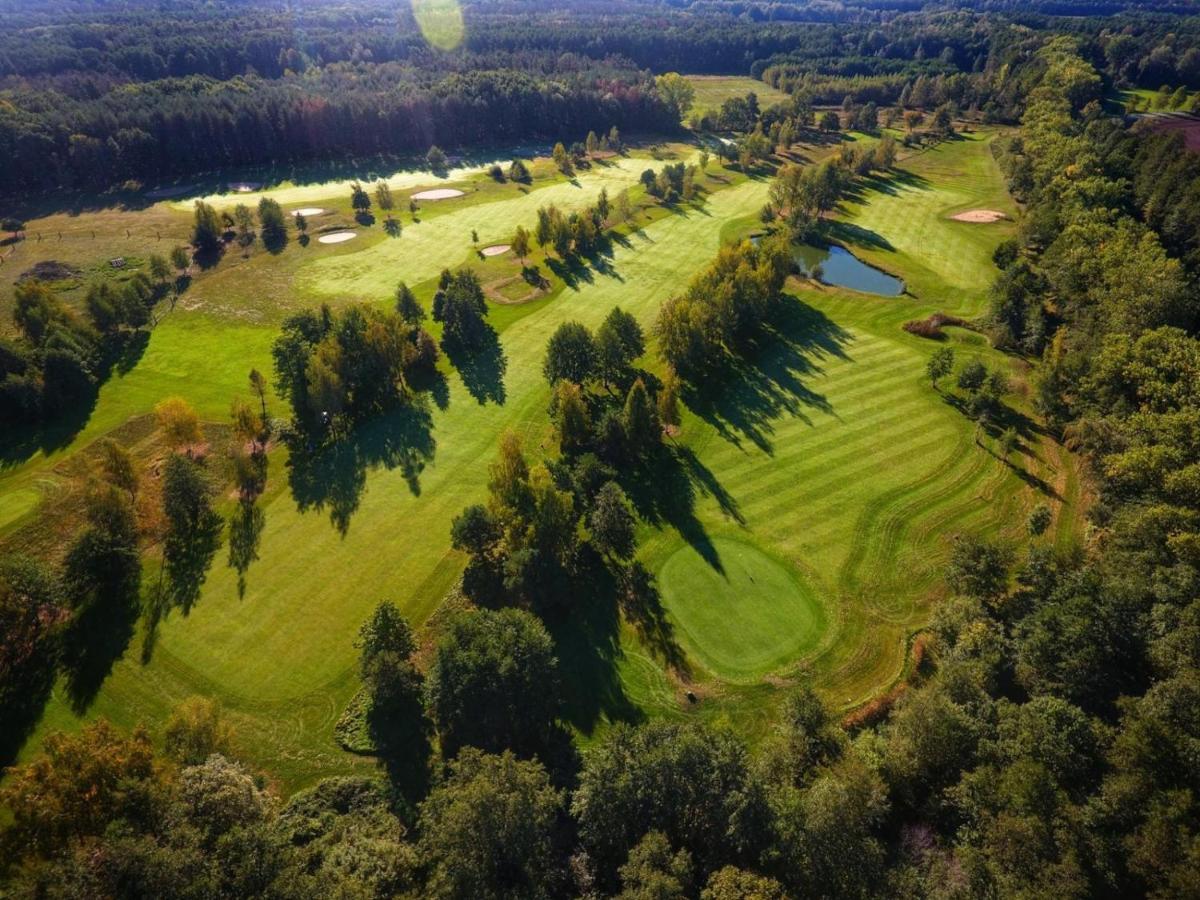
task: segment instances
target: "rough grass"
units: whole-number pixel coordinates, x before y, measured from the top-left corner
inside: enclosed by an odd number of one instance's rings
[[[692,106],[686,115],[699,114],[719,110],[725,100],[734,97],[742,97],[751,92],[756,94],[761,109],[778,102],[789,102],[790,96],[757,79],[748,76],[734,75],[688,75],[686,80],[695,88],[695,95]]]
[[[966,529],[996,533],[1053,490],[1066,504],[1049,539],[1064,548],[1077,538],[1079,486],[1072,461],[1062,449],[1030,429],[1011,464],[924,380],[924,361],[935,345],[903,332],[902,323],[938,310],[960,315],[978,314],[992,274],[991,249],[1011,228],[1006,222],[984,229],[945,218],[953,210],[984,205],[1014,213],[984,139],[976,135],[904,159],[896,176],[871,182],[839,212],[838,238],[867,260],[903,277],[913,296],[886,299],[799,284],[778,333],[751,367],[730,372],[724,389],[693,395],[674,449],[682,481],[643,528],[641,557],[661,578],[664,609],[625,621],[612,610],[580,609],[553,625],[566,684],[569,719],[586,741],[615,720],[694,715],[735,727],[752,738],[768,729],[782,686],[807,677],[838,707],[849,709],[889,690],[903,669],[911,636],[927,620],[951,534]],[[618,304],[649,326],[660,304],[712,258],[728,222],[750,222],[766,198],[767,183],[723,170],[703,208],[664,212],[615,243],[611,257],[559,278],[543,298],[491,310],[508,362],[502,389],[486,379],[468,385],[450,369],[447,393],[419,416],[394,415],[363,429],[348,452],[314,474],[297,500],[284,451],[272,453],[260,560],[251,566],[243,598],[220,550],[194,611],[162,622],[151,662],[139,662],[137,637],[86,715],[160,728],[173,704],[196,692],[219,699],[234,718],[240,751],[291,789],[372,764],[337,747],[335,724],[358,688],[353,636],[378,600],[393,599],[417,625],[431,618],[464,563],[449,547],[449,522],[466,504],[482,499],[499,433],[515,427],[533,458],[553,454],[541,362],[547,338],[561,322],[574,319],[594,327]],[[320,299],[388,301],[396,281],[407,278],[425,296],[436,271],[468,261],[494,280],[517,273],[516,260],[472,258],[468,231],[477,226],[482,246],[531,221],[539,202],[589,203],[603,184],[636,177],[641,161],[583,173],[578,187],[550,177],[529,196],[515,191],[456,209],[449,204],[396,239],[372,236],[338,248],[291,247],[281,255],[230,259],[198,281],[158,328],[137,364],[105,386],[87,428],[64,443],[15,457],[0,477],[0,533],[20,527],[35,492],[54,480],[51,465],[173,393],[183,394],[213,420],[223,419],[251,364],[269,372],[269,345],[282,312]],[[77,726],[76,714],[56,695],[38,732]],[[952,328],[947,334],[963,354],[980,353],[1001,365],[978,336]],[[161,203],[142,215],[184,217]]]

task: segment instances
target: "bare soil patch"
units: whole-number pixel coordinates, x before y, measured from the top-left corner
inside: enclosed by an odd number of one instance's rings
[[[357,233],[352,231],[341,231],[322,235],[317,238],[319,243],[328,244],[335,244],[347,241],[357,237]]]
[[[996,210],[980,209],[973,209],[956,214],[950,217],[952,220],[973,223],[992,223],[1009,218],[1005,213]]]
[[[50,282],[66,280],[77,276],[81,273],[77,267],[55,260],[45,260],[35,264],[29,269],[21,273],[17,280],[19,283],[29,280],[34,280]]]
[[[506,305],[520,305],[537,299],[546,293],[544,288],[529,284],[522,275],[515,275],[484,284],[483,289],[486,297],[496,303]],[[520,290],[523,286],[528,290]]]
[[[411,199],[420,201],[425,200],[433,201],[458,197],[463,196],[464,192],[460,190],[448,188],[437,188],[418,192],[411,195]]]

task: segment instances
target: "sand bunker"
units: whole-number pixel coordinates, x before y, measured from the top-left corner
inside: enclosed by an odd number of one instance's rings
[[[292,216],[301,216],[310,217],[320,215],[324,213],[325,209],[317,207],[305,207],[303,208],[292,211]]]
[[[319,243],[328,244],[335,244],[347,241],[356,237],[358,233],[351,231],[343,231],[322,235],[317,238]]]
[[[170,187],[162,188],[150,191],[145,194],[148,199],[156,200],[174,198],[196,190],[196,184],[187,184]]]
[[[962,212],[951,217],[953,220],[958,221],[974,223],[991,223],[1009,218],[1005,214],[999,211],[984,209],[975,209]]]
[[[411,195],[411,198],[415,200],[440,200],[463,196],[464,192],[460,190],[445,188],[439,188],[418,192]]]
[[[510,249],[510,245],[506,244],[502,244],[500,245],[494,245],[483,248],[480,252],[483,256],[488,257],[497,256],[506,252]]]
[[[234,182],[229,185],[230,191],[238,193],[249,193],[259,190],[263,185],[258,182]]]

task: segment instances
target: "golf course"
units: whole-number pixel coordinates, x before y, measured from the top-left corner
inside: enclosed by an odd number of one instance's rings
[[[7,446],[0,471],[0,551],[53,548],[64,527],[54,509],[82,493],[80,460],[111,434],[154,465],[153,409],[164,396],[184,397],[212,430],[227,426],[232,399],[249,396],[248,372],[273,373],[271,346],[286,315],[325,304],[336,310],[358,301],[391,308],[402,280],[428,309],[442,269],[473,268],[483,284],[504,364],[464,374],[441,359],[444,389],[421,394],[416,406],[363,423],[334,453],[302,470],[281,442],[270,446],[258,556],[240,579],[219,549],[190,611],[172,610],[147,644],[144,623],[84,709],[58,685],[21,757],[34,755],[46,735],[102,716],[126,729],[142,722],[156,736],[174,706],[194,694],[219,700],[234,728],[238,750],[292,792],[324,777],[370,769],[375,761],[340,749],[333,729],[360,686],[355,636],[380,600],[394,601],[427,647],[456,594],[467,556],[450,548],[450,523],[467,505],[483,502],[501,434],[515,431],[532,461],[558,456],[542,365],[548,339],[564,321],[597,328],[616,306],[633,315],[651,337],[657,310],[709,264],[723,243],[755,234],[772,179],[713,159],[700,177],[698,199],[671,207],[645,202],[638,176],[674,161],[696,162],[698,146],[673,142],[634,149],[563,177],[546,158],[531,162],[531,182],[498,182],[475,165],[388,175],[401,226],[389,235],[382,221],[355,219],[346,179],[207,195],[217,209],[267,196],[289,211],[306,208],[310,241],[291,239],[281,251],[231,249],[212,268],[196,268],[186,291],[160,307],[147,342],[104,381],[94,408],[78,427]],[[785,688],[806,681],[839,713],[849,713],[894,690],[911,672],[914,644],[944,589],[941,576],[955,535],[1015,535],[1034,506],[1048,502],[1056,516],[1047,540],[1066,550],[1081,540],[1080,480],[1074,459],[1053,438],[1030,425],[1011,453],[977,427],[926,374],[927,359],[938,346],[952,346],[961,361],[978,357],[1010,378],[1005,403],[1033,422],[1025,370],[968,327],[949,327],[942,342],[907,333],[903,324],[938,312],[968,320],[984,312],[996,245],[1014,232],[1018,211],[990,149],[996,132],[982,129],[901,154],[893,169],[861,179],[831,215],[830,236],[864,262],[903,280],[906,292],[893,298],[837,288],[814,278],[789,278],[785,312],[756,355],[715,385],[684,389],[682,423],[667,443],[679,474],[669,503],[638,502],[637,557],[656,578],[663,612],[652,628],[613,612],[585,613],[551,625],[567,698],[564,718],[583,742],[594,740],[615,722],[694,717],[735,725],[752,740],[766,734]],[[0,313],[9,318],[13,283],[37,262],[58,261],[80,273],[59,286],[76,303],[90,278],[114,278],[189,238],[193,195],[46,211],[25,223],[28,236],[0,265]],[[566,266],[533,253],[546,280],[532,288],[508,244],[518,226],[533,229],[540,206],[582,211],[603,189],[611,198],[628,188],[638,208],[604,254],[588,264]],[[984,224],[951,218],[974,208],[1003,212],[1006,218]],[[652,336],[639,366],[656,375],[664,370]],[[832,151],[829,146],[800,144],[795,151],[811,162]],[[271,415],[286,418],[286,403],[268,393]],[[157,572],[154,547],[147,549],[147,581]],[[411,193],[450,189],[408,206]],[[696,104],[719,105],[721,96],[698,93]],[[323,244],[318,236],[349,233],[356,237]]]

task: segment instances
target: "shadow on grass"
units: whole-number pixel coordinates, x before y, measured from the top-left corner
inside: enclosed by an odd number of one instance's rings
[[[818,310],[789,295],[783,295],[782,308],[774,323],[757,343],[740,356],[730,356],[721,370],[727,375],[716,384],[687,382],[683,394],[684,400],[690,408],[716,429],[723,438],[740,447],[745,439],[769,455],[774,453],[773,437],[775,420],[785,415],[810,422],[806,409],[835,414],[826,398],[806,385],[803,379],[821,373],[820,359],[829,356],[846,360],[845,346],[851,339],[850,334]]]
[[[496,331],[487,324],[479,347],[472,349],[444,342],[442,346],[449,360],[459,373],[469,393],[481,406],[490,401],[500,405],[505,404],[506,394],[504,383],[507,361]]]
[[[360,503],[368,471],[381,467],[389,471],[399,468],[412,494],[420,495],[420,474],[434,454],[436,443],[432,434],[432,417],[425,397],[418,395],[409,402],[357,426],[349,433],[318,445],[301,435],[289,439],[288,482],[291,493],[301,513],[311,509],[322,511],[328,508],[331,522],[343,536],[347,533],[352,518]]]
[[[617,579],[589,545],[582,551],[576,580],[579,590],[567,607],[553,610],[546,618],[545,624],[555,642],[563,699],[563,718],[585,734],[590,734],[602,719],[635,723],[642,720],[643,714],[625,693],[618,669],[618,659],[621,653]]]
[[[885,237],[874,231],[844,220],[826,220],[821,228],[827,240],[863,247],[874,250],[894,252],[896,248]]]
[[[5,423],[4,435],[0,437],[0,470],[23,463],[36,452],[49,454],[67,447],[87,424],[96,406],[100,389],[114,371],[123,376],[134,368],[143,356],[150,339],[149,331],[139,330],[119,335],[106,350],[95,373],[95,383],[80,386],[65,409],[51,414],[51,420],[41,424],[18,426]]]
[[[73,710],[78,714],[85,713],[116,662],[124,653],[133,637],[140,610],[136,595],[110,598],[112,602],[93,603],[78,612],[67,633],[63,647],[63,666],[67,695]]]
[[[1032,460],[1034,456],[1032,446],[1041,437],[1050,435],[1044,426],[1017,410],[1001,402],[996,404],[987,418],[976,420],[977,428],[993,440],[999,440],[1005,431],[1011,428],[1019,439],[1013,449]],[[1006,466],[1026,484],[1043,495],[1059,501],[1064,499],[1054,486],[1008,457],[998,454],[979,440],[977,431],[975,443]],[[971,417],[966,401],[953,393],[942,393],[942,400],[967,417]]]
[[[198,599],[213,559],[220,545],[223,522],[216,513],[210,513],[197,523],[195,528],[187,534],[169,536],[164,543],[162,568],[159,581],[146,602],[146,618],[141,653],[142,663],[150,662],[157,639],[159,624],[178,608],[185,617],[190,613]]]

